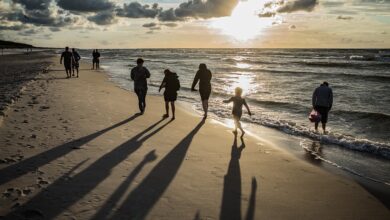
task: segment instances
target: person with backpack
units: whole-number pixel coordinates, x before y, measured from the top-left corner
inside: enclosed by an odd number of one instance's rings
[[[144,61],[142,58],[138,58],[136,62],[137,62],[137,66],[132,69],[131,72],[131,78],[134,82],[134,90],[138,98],[139,104],[140,113],[143,114],[145,110],[146,106],[146,97],[148,88],[147,83],[147,78],[150,78],[151,74],[147,68],[143,66]]]
[[[176,73],[172,72],[168,69],[167,68],[164,72],[165,76],[160,86],[159,91],[160,92],[162,88],[165,88],[164,95],[166,114],[162,117],[167,118],[169,117],[169,103],[171,104],[172,112],[172,120],[175,120],[175,102],[177,99],[177,91],[180,90],[180,83],[178,75]]]

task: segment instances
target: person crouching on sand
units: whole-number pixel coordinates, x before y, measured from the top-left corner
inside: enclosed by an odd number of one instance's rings
[[[162,88],[165,88],[164,95],[166,114],[162,117],[167,118],[169,117],[169,103],[171,104],[172,112],[172,120],[176,119],[175,118],[175,102],[177,99],[177,92],[180,88],[180,82],[176,73],[172,72],[168,69],[167,68],[164,72],[165,76],[160,86],[159,91],[160,92]]]
[[[237,128],[239,128],[240,129],[242,133],[241,137],[243,137],[245,133],[245,132],[242,127],[240,121],[242,114],[242,108],[243,104],[245,106],[247,110],[249,115],[252,116],[252,114],[244,98],[242,98],[242,90],[240,87],[236,87],[238,88],[235,88],[235,96],[230,98],[231,99],[225,100],[222,102],[227,103],[233,102],[233,108],[232,113],[235,125],[235,128],[233,132],[236,136],[237,134]]]

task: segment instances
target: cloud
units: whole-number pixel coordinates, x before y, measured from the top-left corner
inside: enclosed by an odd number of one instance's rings
[[[111,2],[108,0],[57,0],[57,5],[63,9],[78,12],[95,12],[113,9],[115,5]]]
[[[262,12],[257,15],[260,17],[273,17],[277,14],[275,12],[267,11],[263,12]]]
[[[161,25],[173,28],[173,27],[177,27],[179,25],[176,23],[161,23]]]
[[[38,9],[40,10],[44,10],[48,8],[51,2],[51,0],[12,0],[13,3],[17,3],[23,5],[26,9],[30,10],[34,10]]]
[[[133,2],[129,4],[124,4],[122,8],[118,8],[116,11],[118,16],[122,17],[137,18],[155,18],[162,10],[156,3],[151,6],[149,5],[141,5],[141,4],[137,2]]]
[[[57,27],[50,27],[49,29],[53,32],[57,32],[61,31],[61,29]]]
[[[216,17],[220,17],[229,16],[240,0],[189,0],[189,1],[182,3],[175,9],[171,8],[172,9],[165,10],[160,13],[158,18],[162,21],[180,21],[184,20],[188,18],[193,18],[197,19],[200,18],[207,19]]]
[[[353,18],[354,17],[348,16],[344,16],[340,15],[336,18],[339,20],[352,20]]]
[[[158,24],[153,22],[151,23],[147,23],[142,25],[142,27],[149,28],[158,26],[156,25]]]
[[[117,22],[117,20],[113,11],[104,11],[102,12],[96,13],[96,14],[87,18],[88,20],[95,23],[99,25],[109,25]]]
[[[277,10],[277,12],[282,13],[290,13],[298,11],[306,11],[310,12],[314,10],[315,6],[318,4],[318,0],[294,0],[290,1],[287,1],[282,4]]]
[[[18,25],[8,26],[4,26],[0,25],[0,30],[2,31],[9,30],[14,31],[18,31],[28,28],[24,25]]]

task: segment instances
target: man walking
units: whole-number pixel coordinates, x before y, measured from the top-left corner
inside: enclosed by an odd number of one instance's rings
[[[69,51],[69,47],[66,47],[64,52],[62,54],[60,60],[60,64],[62,64],[63,59],[64,61],[64,65],[67,76],[67,78],[71,78],[72,70],[72,66],[73,56],[71,52]]]
[[[150,78],[150,73],[148,69],[143,66],[144,61],[142,58],[138,58],[137,61],[137,66],[132,69],[131,72],[131,78],[134,82],[134,90],[138,97],[140,113],[143,114],[145,110],[146,106],[146,97],[148,88],[147,85],[147,78]]]
[[[332,90],[329,86],[329,82],[323,82],[318,88],[317,87],[313,93],[312,100],[312,101],[313,108],[321,115],[321,119],[322,127],[325,134],[326,132],[326,125],[328,118],[328,114],[332,107],[333,101],[333,94]],[[315,130],[318,131],[318,126],[319,122],[315,122]]]

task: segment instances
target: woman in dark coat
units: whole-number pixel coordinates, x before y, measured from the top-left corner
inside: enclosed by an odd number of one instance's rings
[[[180,88],[180,82],[176,73],[172,72],[168,69],[167,68],[164,72],[165,76],[160,86],[159,91],[160,92],[162,88],[165,88],[164,95],[166,114],[162,117],[169,117],[169,103],[171,104],[172,112],[172,120],[176,119],[175,118],[175,105],[174,103],[177,99],[177,92]]]
[[[207,117],[208,109],[208,102],[211,92],[211,83],[212,75],[211,71],[207,68],[206,64],[199,64],[199,69],[196,74],[193,82],[191,90],[196,91],[195,87],[199,80],[199,92],[201,97],[203,110],[204,110],[204,115],[205,119]]]

